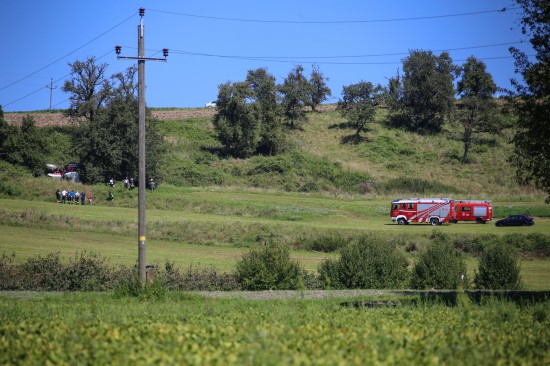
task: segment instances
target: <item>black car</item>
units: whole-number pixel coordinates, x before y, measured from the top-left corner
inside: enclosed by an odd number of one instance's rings
[[[510,226],[530,226],[534,225],[534,221],[533,217],[530,216],[525,214],[516,214],[514,215],[510,215],[507,217],[503,219],[496,221],[495,224],[497,227]]]

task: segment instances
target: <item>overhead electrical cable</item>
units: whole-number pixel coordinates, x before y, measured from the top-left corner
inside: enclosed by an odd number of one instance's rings
[[[186,52],[186,51],[171,50],[171,54],[179,54],[183,55],[207,57],[231,59],[255,61],[279,63],[283,63],[300,64],[312,62],[317,64],[332,65],[384,65],[401,64],[402,60],[383,62],[349,62],[325,61],[289,59],[273,59],[262,57],[231,56],[225,55],[206,54]],[[477,58],[480,60],[507,59],[513,58],[513,56],[509,55],[507,56],[483,57]],[[467,59],[458,59],[452,61],[459,62],[465,62]]]
[[[332,59],[355,58],[376,57],[409,55],[409,52],[402,52],[388,53],[374,54],[327,56],[253,56],[231,55],[221,55],[217,54],[201,53],[189,51],[176,50],[172,49],[171,52],[200,56],[211,56],[241,59],[318,59]],[[525,43],[522,41],[513,42],[494,44],[452,48],[448,48],[435,50],[431,50],[432,52],[455,51],[495,47],[515,45]],[[153,50],[147,50],[152,52]]]
[[[180,16],[207,19],[226,21],[243,22],[266,23],[295,24],[339,24],[362,23],[373,23],[390,22],[409,21],[433,19],[468,16],[492,13],[502,13],[513,10],[522,9],[519,7],[504,7],[504,8],[473,12],[426,16],[415,17],[397,18],[381,19],[359,20],[324,21],[303,21],[281,20],[251,19],[238,18],[218,17],[167,11],[155,9],[146,9],[149,11]]]
[[[37,93],[43,90],[44,88],[45,87],[40,87],[40,88],[21,97],[17,99],[3,105],[4,107],[8,106],[28,97]],[[53,81],[52,84],[57,84],[59,81],[63,80],[71,75],[73,73],[69,73]],[[115,51],[111,50],[96,59],[98,60],[101,59],[109,54],[113,53]]]
[[[105,31],[91,40],[85,43],[79,47],[74,50],[55,60],[43,67],[3,87],[0,90],[1,91],[30,77],[58,62],[64,59],[98,39],[108,33],[120,26],[130,19],[136,16],[135,13],[130,16],[111,28]]]

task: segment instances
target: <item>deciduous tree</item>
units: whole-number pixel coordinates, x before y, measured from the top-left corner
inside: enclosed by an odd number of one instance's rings
[[[81,125],[79,134],[75,139],[75,146],[78,150],[82,180],[89,183],[105,182],[112,177],[120,181],[126,177],[138,177],[138,107],[137,98],[124,97],[120,95],[113,98],[108,105],[98,110],[94,123]],[[147,177],[154,177],[157,182],[161,180],[159,173],[158,164],[165,147],[162,137],[154,123],[146,119],[146,169]]]
[[[360,132],[365,128],[366,124],[374,121],[376,114],[376,106],[378,105],[380,96],[382,89],[380,85],[374,87],[372,83],[361,81],[361,82],[343,87],[342,98],[338,103],[337,108],[342,116],[348,119],[349,123],[356,131],[356,136],[359,136]]]
[[[464,129],[462,139],[464,146],[464,152],[462,160],[463,165],[468,161],[468,155],[470,147],[474,141],[474,135],[481,133],[497,133],[499,130],[499,120],[496,110],[496,106],[493,100],[493,95],[497,91],[497,87],[483,62],[471,56],[463,66],[461,70],[462,78],[457,84],[457,91],[461,98],[461,102],[458,109],[458,120]]]
[[[26,115],[23,119],[20,127],[12,126],[8,125],[3,118],[3,112],[0,106],[0,159],[4,160],[16,165],[21,165],[34,172],[39,172],[43,170],[45,162],[44,157],[49,154],[48,145],[45,141],[40,131],[35,125],[35,121],[31,115]]]
[[[264,68],[254,70],[249,70],[247,76],[246,80],[248,92],[247,97],[251,102],[253,117],[259,121],[260,131],[260,139],[257,148],[257,152],[266,155],[273,155],[284,151],[286,147],[286,141],[281,112],[281,106],[278,104],[276,78],[272,75]]]
[[[402,97],[393,112],[390,123],[397,127],[402,127],[414,132],[425,133],[436,133],[440,131],[442,126],[453,110],[454,102],[454,89],[453,82],[456,69],[449,54],[444,52],[437,56],[430,51],[416,50],[410,52],[409,56],[403,60]]]
[[[318,65],[313,65],[312,70],[309,81],[309,104],[314,112],[317,110],[317,106],[328,99],[331,95],[331,89],[328,87],[327,82],[329,79],[324,77],[323,73],[320,70]]]
[[[218,112],[213,119],[213,123],[218,139],[228,154],[238,158],[247,158],[255,153],[260,139],[260,123],[251,112],[251,106],[249,101],[247,101],[247,84],[242,82],[233,83],[228,82],[219,86],[217,105]]]
[[[300,64],[293,69],[285,79],[279,90],[282,95],[282,106],[285,120],[286,120],[292,129],[296,128],[308,119],[304,107],[309,104],[309,85],[308,81],[303,74],[303,67]]]
[[[214,128],[218,135],[219,140],[229,155],[240,158],[247,158],[256,153],[272,155],[283,151],[286,143],[279,104],[277,102],[277,91],[274,77],[264,69],[249,70],[245,82],[226,83],[219,86],[217,105],[218,112],[213,120]]]
[[[515,48],[510,49],[515,59],[516,65],[516,72],[520,73],[526,85],[515,82],[516,90],[515,107],[518,117],[517,129],[513,140],[515,148],[512,160],[517,170],[516,174],[518,182],[523,183],[533,182],[536,186],[545,191],[548,195],[545,202],[550,203],[550,82],[550,2],[542,0],[515,0],[523,8],[523,14],[521,18],[522,32],[530,37],[530,42],[536,53],[535,60],[531,61],[526,54]]]
[[[69,117],[85,117],[89,122],[93,122],[98,109],[102,107],[112,94],[112,82],[106,77],[107,64],[98,64],[95,57],[90,57],[83,61],[76,61],[69,64],[71,71],[71,78],[64,82],[63,91],[70,94],[70,106],[66,112]]]

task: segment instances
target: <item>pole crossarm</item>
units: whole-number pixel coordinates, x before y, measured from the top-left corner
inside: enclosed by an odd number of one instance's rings
[[[121,56],[117,56],[117,59],[135,60],[142,61],[162,61],[166,62],[168,60],[165,58],[153,58],[139,57]]]

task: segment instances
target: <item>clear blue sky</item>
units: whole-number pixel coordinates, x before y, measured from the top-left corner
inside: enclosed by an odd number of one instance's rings
[[[3,2],[0,26],[0,43],[3,49],[0,59],[0,103],[6,112],[48,109],[50,104],[50,78],[54,79],[53,104],[55,109],[68,108],[68,95],[62,92],[62,86],[70,71],[68,63],[94,56],[107,65],[109,75],[122,71],[132,65],[132,61],[117,60],[113,46],[122,45],[122,55],[137,56],[137,27],[139,23],[138,8],[146,8],[144,19],[146,57],[161,57],[160,49],[167,47],[171,50],[167,63],[147,61],[145,75],[147,88],[146,95],[148,107],[202,107],[206,102],[216,99],[219,84],[244,80],[248,70],[264,67],[281,83],[295,65],[302,65],[308,77],[315,62],[328,80],[333,96],[329,102],[337,102],[341,95],[342,87],[362,80],[385,84],[401,66],[401,61],[411,49],[431,50],[438,54],[447,49],[456,64],[463,64],[468,56],[473,55],[484,60],[498,87],[510,88],[510,79],[517,77],[508,47],[513,45],[532,54],[527,37],[521,34],[518,7],[510,0],[476,0],[446,1],[436,0],[396,1],[345,0],[341,1],[309,0],[250,1],[112,0],[77,1],[73,0],[19,0]],[[488,12],[505,7],[510,10],[503,12]]]

